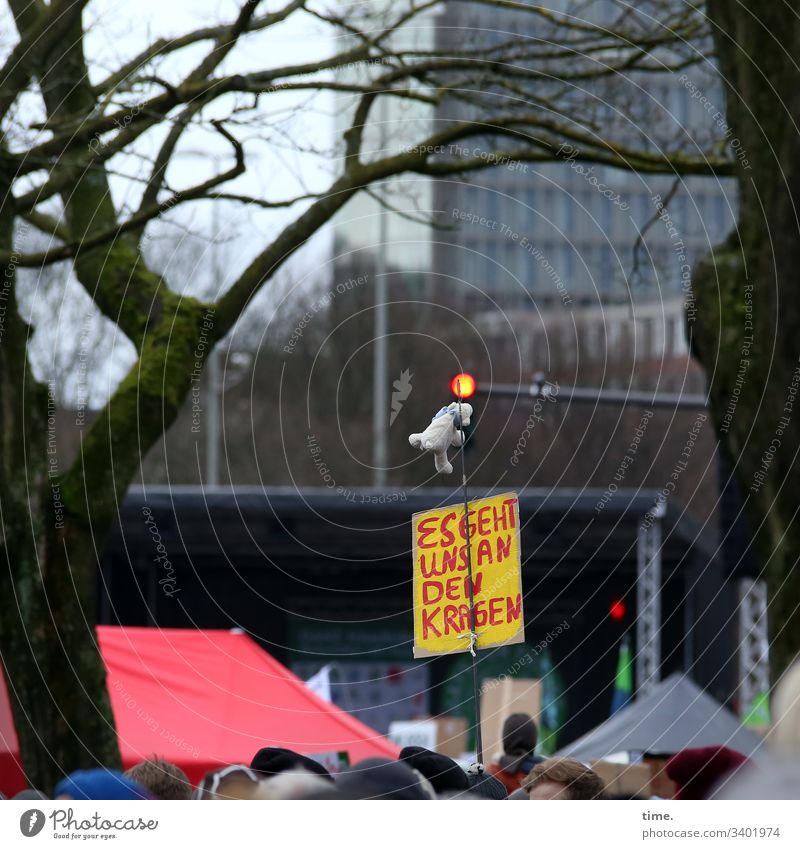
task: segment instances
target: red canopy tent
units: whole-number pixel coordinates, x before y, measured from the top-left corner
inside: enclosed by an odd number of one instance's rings
[[[231,631],[99,626],[97,631],[101,652],[107,668],[107,682],[117,728],[123,764],[125,769],[154,754],[179,765],[195,783],[209,770],[221,764],[249,763],[254,753],[263,746],[280,746],[306,754],[347,751],[352,762],[371,756],[396,758],[399,750],[390,741],[345,712],[315,695],[302,681],[244,634]],[[2,674],[0,677],[0,791],[10,795],[25,786],[17,755],[18,748]]]

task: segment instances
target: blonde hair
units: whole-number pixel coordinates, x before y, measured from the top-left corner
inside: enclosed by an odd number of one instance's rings
[[[157,799],[166,800],[189,800],[192,796],[192,785],[184,771],[174,764],[154,756],[131,767],[124,774],[144,787]]]
[[[576,760],[568,758],[552,758],[537,764],[522,782],[522,789],[529,794],[532,788],[541,783],[548,782],[558,783],[568,787],[570,798],[574,800],[583,800],[603,798],[605,790],[605,784],[598,774],[588,767]]]

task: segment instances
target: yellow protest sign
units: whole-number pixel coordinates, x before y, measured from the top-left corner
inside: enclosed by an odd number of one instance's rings
[[[467,572],[465,509],[463,504],[412,514],[414,570],[414,657],[422,657],[469,650],[470,645],[469,584]],[[515,492],[470,501],[468,516],[477,649],[525,641],[522,605],[518,499]]]

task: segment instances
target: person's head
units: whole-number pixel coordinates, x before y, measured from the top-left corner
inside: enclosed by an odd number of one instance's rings
[[[507,755],[518,757],[532,754],[536,748],[538,737],[538,730],[535,722],[528,714],[518,713],[509,715],[504,722],[502,732],[503,751]]]
[[[338,776],[336,782],[337,789],[343,799],[373,799],[422,800],[435,798],[435,792],[429,781],[418,771],[401,761],[394,761],[382,758],[368,758],[356,764]]]
[[[452,759],[439,753],[417,746],[407,746],[400,751],[400,760],[417,770],[428,779],[438,795],[450,793],[456,793],[468,790],[470,786],[467,775],[464,770]]]
[[[667,775],[674,783],[676,787],[674,798],[688,800],[706,800],[719,784],[747,762],[744,755],[724,746],[712,746],[686,749],[673,756],[668,762],[666,768]]]
[[[469,795],[474,798],[497,800],[504,800],[508,799],[508,793],[503,783],[494,776],[486,772],[479,773],[468,773],[467,776],[469,783]]]
[[[259,750],[252,759],[250,768],[264,778],[269,778],[280,774],[284,772],[302,770],[308,773],[315,774],[331,782],[333,778],[326,768],[313,759],[288,749],[275,747],[266,747]]]
[[[310,773],[304,770],[290,770],[263,781],[259,798],[282,800],[336,797],[335,790],[330,781],[319,775]]]
[[[578,761],[567,758],[552,758],[537,764],[522,782],[522,787],[527,793],[530,800],[566,799],[571,800],[585,800],[603,798],[605,789],[604,782],[593,770]]]
[[[75,771],[56,785],[54,792],[54,800],[120,800],[151,799],[151,795],[146,789],[120,772],[103,768],[83,770]]]
[[[185,773],[176,765],[161,759],[153,758],[141,762],[125,772],[126,776],[135,781],[147,789],[155,799],[166,800],[187,800],[192,798],[192,785]]]
[[[48,800],[47,795],[41,791],[34,789],[25,789],[20,791],[13,796],[13,800]]]
[[[235,764],[207,773],[204,777],[194,794],[194,798],[200,800],[227,800],[234,799],[239,800],[263,798],[261,794],[263,783],[262,776],[244,765]]]

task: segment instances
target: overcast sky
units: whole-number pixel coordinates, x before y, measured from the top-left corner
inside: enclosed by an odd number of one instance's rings
[[[249,166],[246,174],[223,189],[274,200],[325,187],[337,165],[329,156],[319,157],[292,150],[287,138],[305,147],[330,148],[333,141],[333,111],[341,106],[329,95],[318,96],[310,105],[307,97],[293,94],[263,97],[258,126],[231,128],[244,145]],[[228,287],[247,264],[302,207],[274,213],[233,203],[219,207],[215,217],[210,203],[189,203],[168,213],[178,228],[159,223],[150,228],[145,252],[156,253],[172,285],[186,285],[185,292],[205,283],[205,297],[218,294],[210,291],[211,248],[187,243],[183,232],[210,235],[217,226],[223,290]],[[83,16],[88,31],[85,48],[94,82],[135,55],[150,42],[235,18],[239,6],[230,0],[92,0]],[[308,15],[293,15],[290,21],[243,39],[215,73],[250,72],[326,57],[338,49],[332,33]],[[42,378],[55,370],[54,349],[76,320],[67,307],[74,304],[82,317],[92,306],[74,281],[59,295],[59,327],[52,324],[52,305],[45,296],[47,287],[37,282],[24,299],[23,309],[38,327],[32,357]],[[177,190],[208,178],[214,169],[231,167],[231,148],[209,129],[188,134],[168,174],[170,187]],[[320,267],[329,256],[330,234],[326,230],[295,258],[283,274],[302,287],[307,273],[314,283],[320,279]],[[156,68],[160,78],[178,82],[208,50],[208,41],[166,59]],[[138,141],[134,156],[115,157],[112,169],[130,175],[143,174],[142,158],[154,155],[165,127]],[[106,346],[111,385],[131,361],[133,350],[118,336]],[[112,175],[112,190],[118,207],[129,208],[137,202],[141,184]],[[6,1],[0,0],[0,62],[17,39]],[[228,116],[234,95],[223,98],[204,112],[204,119]],[[41,118],[37,97],[24,101],[18,115],[27,123]],[[261,3],[257,14],[283,7],[284,0]],[[102,401],[110,385],[93,400]]]

